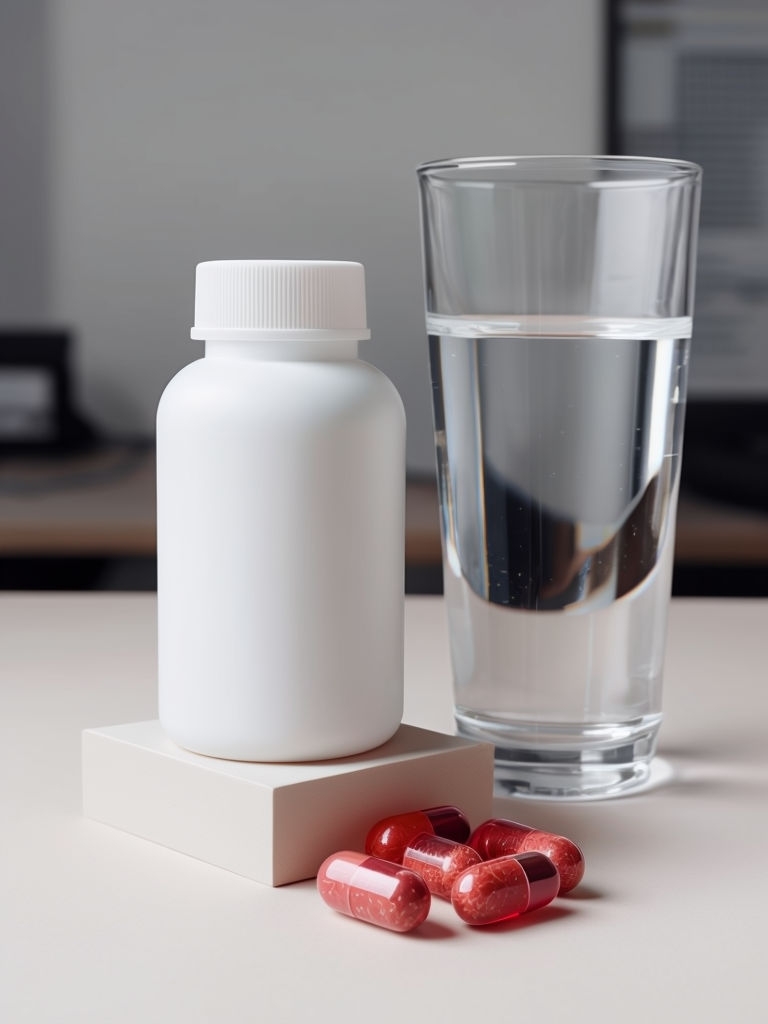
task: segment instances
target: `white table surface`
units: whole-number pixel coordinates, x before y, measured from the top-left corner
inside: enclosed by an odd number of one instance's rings
[[[390,933],[336,915],[321,903],[312,881],[272,890],[80,816],[80,730],[89,727],[155,717],[155,602],[149,595],[2,595],[0,599],[0,748],[2,761],[0,861],[0,1020],[4,1022],[266,1022],[326,1020],[358,1022],[493,1021],[639,1022],[668,1021],[762,1021],[768,1019],[768,869],[768,601],[676,601],[672,606],[661,749],[675,772],[666,786],[622,800],[567,805],[498,799],[495,811],[570,835],[582,844],[588,861],[585,882],[572,896],[517,922],[480,930],[463,926],[447,904],[435,899],[428,923],[407,936]],[[414,598],[407,601],[406,721],[447,731],[452,729],[446,628],[440,598]]]

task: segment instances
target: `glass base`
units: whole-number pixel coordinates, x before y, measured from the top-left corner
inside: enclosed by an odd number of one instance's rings
[[[500,725],[498,721],[483,720],[456,713],[457,733],[466,738],[494,743],[495,749],[495,791],[496,795],[520,797],[538,800],[564,800],[597,799],[619,796],[638,790],[649,782],[661,715],[649,716],[626,723],[595,726],[549,725],[522,723]]]

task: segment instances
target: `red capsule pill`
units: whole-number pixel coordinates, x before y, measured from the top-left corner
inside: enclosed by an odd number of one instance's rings
[[[579,847],[566,837],[535,829],[520,823],[504,819],[490,819],[479,826],[470,837],[469,844],[486,860],[523,852],[539,852],[547,856],[557,867],[560,877],[560,894],[568,893],[583,879],[585,867],[584,857]]]
[[[320,867],[317,877],[317,889],[324,902],[333,909],[350,917],[397,932],[408,932],[420,925],[426,918],[430,908],[431,897],[425,881],[414,872],[385,860],[354,851],[340,851],[328,857]]]
[[[480,855],[470,847],[450,839],[428,833],[420,833],[408,843],[402,861],[403,866],[414,871],[423,878],[432,894],[449,900],[454,880],[467,868],[482,862]]]
[[[530,884],[523,866],[515,856],[510,856],[478,863],[462,872],[454,882],[451,893],[451,902],[458,916],[469,925],[487,925],[510,919],[525,913],[530,902]]]
[[[463,843],[469,837],[470,827],[467,818],[458,808],[446,805],[392,816],[380,820],[370,829],[365,842],[366,853],[397,863],[401,863],[408,842],[421,833],[431,833]]]

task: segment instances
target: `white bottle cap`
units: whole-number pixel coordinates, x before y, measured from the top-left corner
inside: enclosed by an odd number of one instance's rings
[[[334,261],[239,260],[206,261],[198,264],[196,274],[195,323],[190,336],[197,340],[364,340],[370,337],[366,319],[364,268],[360,263]]]

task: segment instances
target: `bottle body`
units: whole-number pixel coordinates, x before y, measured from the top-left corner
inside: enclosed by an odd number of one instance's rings
[[[207,343],[206,357],[185,367],[169,384],[157,409],[159,717],[167,734],[182,747],[213,756],[253,761],[300,761],[347,756],[382,744],[396,731],[402,716],[405,429],[403,406],[392,384],[378,370],[354,358],[355,344],[314,342],[309,356],[306,344],[280,341],[278,348],[268,342]]]

